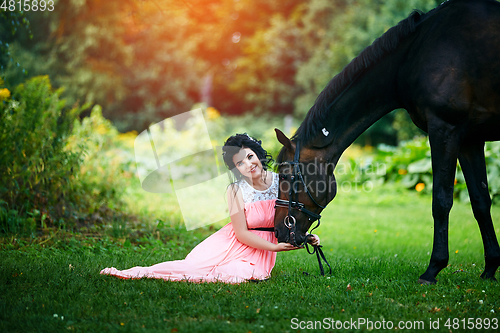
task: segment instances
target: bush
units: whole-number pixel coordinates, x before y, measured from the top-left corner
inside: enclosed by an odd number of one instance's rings
[[[2,232],[29,232],[34,230],[35,224],[44,227],[48,223],[57,224],[56,216],[60,216],[64,208],[63,203],[71,187],[70,180],[77,171],[82,159],[82,152],[73,152],[65,149],[67,139],[71,132],[71,125],[80,112],[80,108],[65,108],[65,102],[59,99],[62,90],[53,91],[47,76],[36,77],[17,87],[10,98],[8,90],[4,89],[0,103],[0,121],[3,125],[0,129],[0,224]]]
[[[0,89],[0,121],[3,125],[0,129],[0,232],[25,234],[34,232],[36,228],[54,227],[71,229],[76,226],[80,227],[114,218],[122,206],[121,198],[132,175],[134,133],[120,134],[102,115],[100,106],[94,106],[90,116],[80,121],[78,117],[83,107],[65,108],[65,101],[59,98],[62,90],[53,91],[47,76],[36,77],[17,87],[11,97],[8,89]]]
[[[83,151],[83,156],[80,167],[73,176],[72,183],[71,203],[81,215],[92,214],[99,210],[120,210],[122,205],[121,197],[125,191],[127,185],[135,170],[133,148],[133,144],[136,134],[135,132],[120,134],[110,122],[102,116],[102,108],[97,104],[92,110],[90,116],[85,118],[81,121],[74,120],[72,135],[68,137],[67,149],[73,151]]]
[[[380,145],[374,153],[362,153],[363,158],[350,156],[348,152],[342,163],[347,163],[348,167],[341,170],[348,170],[344,173],[348,180],[364,183],[370,181],[376,184],[391,182],[399,184],[405,188],[428,194],[432,193],[432,171],[430,145],[427,137],[418,137],[412,140],[402,142],[396,147]],[[489,191],[494,203],[500,198],[500,142],[487,142],[485,146],[485,153],[488,179]],[[467,188],[459,162],[457,165],[454,192],[454,196],[465,202],[469,201]]]

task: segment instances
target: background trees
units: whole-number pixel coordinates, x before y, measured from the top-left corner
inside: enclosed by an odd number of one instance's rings
[[[327,82],[378,36],[404,18],[415,8],[428,11],[440,3],[436,0],[396,0],[380,1],[358,0],[279,0],[271,2],[263,0],[125,0],[121,1],[84,0],[80,1],[55,1],[55,11],[15,13],[2,17],[0,37],[4,51],[0,60],[1,75],[10,90],[31,76],[48,75],[55,87],[64,87],[63,96],[71,106],[77,101],[101,104],[105,115],[122,131],[144,129],[148,124],[188,110],[196,103],[203,102],[218,109],[222,114],[262,113],[293,114],[299,119],[303,117]],[[412,137],[414,130],[403,113],[394,113],[375,125],[365,138],[366,143],[386,142],[394,144],[398,138]],[[29,19],[32,33],[21,22]],[[398,122],[395,130],[391,124]],[[18,32],[12,34],[13,26]]]

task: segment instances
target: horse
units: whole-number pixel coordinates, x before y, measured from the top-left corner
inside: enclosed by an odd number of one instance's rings
[[[491,206],[485,163],[484,146],[486,141],[498,141],[500,137],[500,19],[500,3],[493,0],[448,0],[426,14],[416,10],[369,45],[337,75],[333,77],[318,97],[294,135],[290,139],[276,128],[277,139],[283,145],[277,158],[280,186],[275,217],[275,234],[279,241],[299,245],[305,242],[307,232],[322,210],[336,196],[336,183],[333,171],[341,155],[362,133],[383,116],[396,109],[403,108],[408,112],[414,124],[428,134],[430,144],[433,175],[432,202],[432,214],[434,222],[433,246],[429,265],[417,282],[424,284],[435,284],[438,273],[447,266],[449,259],[448,239],[449,213],[452,207],[455,173],[458,158],[465,177],[474,216],[479,226],[484,246],[485,268],[480,277],[493,280],[500,263],[500,250],[490,212]]]

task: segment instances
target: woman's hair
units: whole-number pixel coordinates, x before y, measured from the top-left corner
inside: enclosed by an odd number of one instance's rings
[[[228,169],[231,170],[233,175],[234,175],[235,181],[241,180],[243,177],[236,167],[233,161],[233,156],[239,152],[241,148],[248,148],[252,150],[257,156],[261,162],[264,170],[267,170],[270,166],[273,160],[272,156],[261,146],[261,141],[251,137],[245,133],[243,134],[237,134],[232,136],[227,139],[222,149],[224,162]]]

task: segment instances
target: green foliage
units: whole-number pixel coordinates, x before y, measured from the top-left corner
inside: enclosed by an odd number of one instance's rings
[[[103,113],[120,131],[143,130],[150,124],[189,110],[193,104],[201,101],[218,109],[223,114],[241,114],[251,111],[262,114],[296,114],[300,119],[308,111],[327,82],[376,38],[405,17],[414,9],[428,11],[441,2],[434,0],[398,0],[382,1],[360,0],[282,0],[270,2],[265,0],[221,0],[208,4],[206,0],[140,0],[112,1],[84,0],[80,1],[59,1],[52,12],[27,12],[15,20],[29,19],[34,35],[32,40],[28,38],[29,32],[18,32],[14,38],[6,32],[10,61],[4,60],[1,74],[9,89],[24,81],[29,76],[49,74],[55,87],[65,87],[64,97],[71,105],[78,101],[97,103],[103,106]],[[403,111],[388,115],[374,125],[357,142],[361,144],[372,145],[382,142],[395,145],[397,140],[408,140],[419,133]]]
[[[47,231],[46,227],[57,227],[69,230],[85,228],[95,233],[105,224],[123,218],[122,214],[133,213],[145,217],[141,223],[150,224],[147,211],[142,211],[143,207],[128,198],[127,191],[132,183],[137,184],[134,148],[135,132],[120,134],[108,119],[103,118],[101,106],[95,105],[89,116],[79,120],[80,108],[66,109],[64,101],[59,99],[61,91],[53,91],[47,77],[37,77],[18,87],[11,98],[9,89],[0,89],[0,97],[2,109],[1,119],[4,125],[1,134],[2,144],[0,152],[1,169],[0,216],[4,233],[27,233],[36,230]],[[221,117],[217,109],[204,107],[205,119],[202,123],[190,122],[180,130],[168,119],[163,123],[175,139],[168,142],[170,151],[177,152],[186,149],[187,145],[198,145],[197,139],[200,130],[207,126],[214,146],[221,146],[229,135],[246,132],[263,140],[265,148],[275,156],[280,147],[275,138],[273,127],[281,127],[282,121],[279,117],[264,116],[255,118],[250,115],[243,117]],[[161,217],[176,226],[182,219],[177,203],[165,205],[161,201],[148,196],[148,200],[167,209],[171,218]],[[207,161],[201,156],[196,156],[182,169],[183,177],[190,177],[193,171],[206,169]],[[212,161],[224,170],[219,157]],[[131,224],[136,223],[136,218],[131,218]]]
[[[363,158],[347,157],[351,172],[346,174],[352,179],[352,178],[361,183],[369,181],[376,186],[385,183],[394,183],[407,189],[412,189],[418,192],[431,194],[432,190],[432,173],[430,149],[427,137],[418,137],[413,140],[401,142],[397,147],[383,145],[379,145],[375,152],[363,154]]]
[[[396,182],[400,181],[402,186],[406,188],[413,188],[419,183],[424,183],[426,191],[432,190],[432,173],[430,153],[430,146],[426,137],[418,137],[413,140],[402,142],[396,149],[386,146],[380,146],[379,150],[381,155],[384,156],[383,161],[387,163],[387,172],[385,176],[385,181]]]
[[[376,185],[384,183],[392,183],[397,184],[405,188],[428,194],[432,193],[432,170],[430,145],[427,137],[417,137],[412,140],[402,142],[396,147],[384,145],[379,145],[375,152],[371,152],[366,149],[359,153],[353,153],[353,148],[347,151],[336,171],[340,176],[341,181],[353,181],[361,183],[370,182]],[[486,165],[489,191],[494,203],[500,198],[500,142],[487,142],[485,146]],[[457,163],[454,196],[467,203],[469,199],[464,176],[459,163]]]
[[[24,68],[31,75],[49,74],[55,86],[66,88],[64,97],[71,103],[78,101],[97,103],[104,106],[103,113],[121,131],[145,129],[150,123],[160,121],[166,117],[186,111],[200,99],[200,91],[206,78],[213,78],[206,101],[227,113],[241,113],[251,109],[245,101],[246,85],[237,91],[231,90],[238,58],[246,42],[253,33],[270,25],[268,18],[274,13],[285,15],[293,10],[294,5],[303,0],[270,2],[263,0],[222,0],[208,4],[206,0],[143,0],[110,1],[84,0],[80,1],[59,1],[52,12],[27,13],[35,33],[32,41],[20,38],[9,43],[9,51],[15,61],[8,63],[1,73],[8,85],[13,86],[25,80]],[[282,106],[278,103],[288,98],[280,96],[274,105]],[[258,108],[270,112],[266,104]],[[241,36],[241,41],[233,38],[233,34]],[[278,94],[286,93],[286,89],[281,88]]]
[[[426,135],[426,133],[414,125],[406,110],[402,109],[398,109],[393,112],[393,117],[392,126],[395,132],[396,132],[396,136],[397,142],[408,141],[418,136]]]
[[[101,107],[97,105],[92,109],[90,116],[80,120],[74,120],[72,133],[67,142],[67,149],[73,151],[84,151],[84,157],[79,168],[72,181],[73,190],[71,199],[72,203],[78,207],[78,211],[91,214],[104,207],[113,210],[119,210],[121,206],[121,198],[127,185],[135,170],[134,157],[132,147],[135,133],[120,134],[108,119],[103,118]]]
[[[84,108],[75,107],[71,109],[65,107],[65,101],[60,99],[61,90],[53,91],[47,76],[36,77],[17,87],[11,97],[7,89],[0,89],[0,120],[2,124],[0,131],[0,233],[30,233],[38,229],[44,231],[48,227],[71,229],[75,227],[93,227],[116,218],[116,214],[121,214],[122,196],[133,175],[133,148],[134,133],[120,134],[102,115],[100,106],[94,106],[90,115],[81,121],[77,118]]]
[[[59,1],[52,11],[26,12],[34,32],[33,40],[18,38],[9,43],[8,49],[14,61],[8,62],[1,74],[10,87],[26,80],[26,71],[31,75],[49,75],[56,87],[65,87],[64,97],[72,104],[81,101],[105,105],[105,115],[115,120],[115,125],[124,131],[133,127],[144,128],[153,120],[187,110],[195,101],[192,97],[198,94],[200,72],[206,69],[203,60],[194,61],[194,45],[202,42],[189,41],[186,36],[195,25],[187,19],[189,8],[184,4],[169,0],[156,1],[145,1],[129,0],[116,2],[112,1],[85,0],[81,1]],[[139,115],[142,119],[130,118]]]
[[[295,98],[295,114],[303,117],[314,103],[315,99],[333,77],[340,72],[349,62],[386,31],[408,16],[415,8],[426,12],[441,2],[433,0],[397,0],[385,1],[359,0],[346,0],[333,2],[328,0],[311,0],[306,3],[304,15],[301,17],[302,35],[308,39],[303,42],[311,51],[307,60],[302,62],[296,73],[296,85],[302,88],[302,93]],[[410,140],[417,134],[422,134],[411,122],[407,114],[399,111],[391,113],[384,117],[362,134],[357,143],[364,145],[376,145],[380,143],[396,145],[399,140]]]
[[[57,224],[55,216],[60,215],[64,207],[61,203],[71,190],[70,180],[77,170],[81,159],[81,154],[65,150],[66,141],[71,131],[71,125],[80,112],[80,108],[66,109],[64,101],[59,99],[62,90],[53,91],[47,76],[34,78],[16,88],[11,99],[0,102],[0,120],[2,124],[0,131],[0,222],[4,232],[32,231],[36,221],[39,226],[44,227],[48,223]],[[23,218],[27,218],[26,229],[21,222]]]
[[[29,38],[33,37],[30,27],[30,23],[24,12],[20,12],[7,10],[1,10],[0,13],[0,69],[2,72],[5,68],[5,65],[7,61],[15,62],[11,55],[9,51],[9,45],[13,40],[20,27],[28,31]],[[6,4],[5,2],[2,4]]]
[[[500,142],[496,141],[494,142],[486,142],[485,147],[485,155],[488,184],[489,191],[492,198],[494,204],[498,204],[500,201]],[[468,193],[463,174],[459,166],[458,165],[457,176],[457,185],[456,183],[455,192],[460,189],[459,196],[462,201],[469,201]]]
[[[318,95],[335,74],[339,73],[352,59],[390,28],[409,15],[411,11],[417,8],[424,11],[428,11],[437,5],[435,0],[394,0],[390,1],[352,0],[336,1],[334,6],[329,0],[311,0],[306,5],[306,10],[302,18],[302,22],[304,31],[314,36],[309,42],[314,51],[309,59],[301,65],[297,73],[297,83],[304,88],[304,94],[297,98],[297,104],[296,113],[304,116]]]
[[[306,60],[310,51],[305,48],[304,41],[304,36],[298,25],[300,10],[296,10],[288,20],[280,14],[273,15],[269,21],[270,26],[255,32],[253,36],[246,41],[243,48],[243,53],[238,59],[236,63],[238,69],[234,76],[234,80],[230,83],[230,88],[233,93],[240,94],[246,103],[248,111],[253,111],[263,113],[289,113],[293,110],[295,97],[304,91],[295,82],[296,72],[302,62]]]

